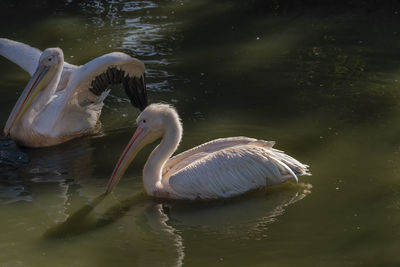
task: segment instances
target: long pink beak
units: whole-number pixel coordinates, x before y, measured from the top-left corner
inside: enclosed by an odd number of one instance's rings
[[[107,185],[106,194],[110,193],[113,189],[118,183],[122,177],[129,165],[135,157],[140,150],[145,144],[141,144],[141,142],[145,136],[147,132],[147,130],[139,126],[131,139],[125,149],[117,163]]]

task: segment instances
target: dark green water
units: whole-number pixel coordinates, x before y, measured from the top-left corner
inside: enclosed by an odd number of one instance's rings
[[[122,91],[113,90],[102,113],[103,132],[46,149],[22,149],[30,158],[30,163],[14,168],[3,168],[0,177],[0,266],[298,266],[396,266],[400,264],[398,249],[400,244],[400,137],[400,95],[399,18],[394,8],[375,11],[356,10],[329,12],[325,9],[265,12],[248,1],[241,4],[225,1],[109,1],[59,1],[47,8],[39,0],[28,6],[11,6],[1,11],[0,36],[24,42],[41,49],[57,46],[64,50],[65,60],[74,64],[82,64],[95,57],[111,51],[122,51],[145,61],[150,102],[162,101],[176,105],[184,124],[184,137],[180,151],[215,138],[242,135],[276,141],[276,146],[310,166],[313,176],[301,179],[301,184],[290,183],[231,200],[202,203],[180,203],[154,200],[142,194],[141,170],[153,145],[144,150],[134,162],[114,193],[96,205],[92,203],[103,191],[116,162],[135,129],[134,120],[139,112],[131,108]],[[29,78],[27,73],[0,57],[0,127],[5,124],[10,111]]]

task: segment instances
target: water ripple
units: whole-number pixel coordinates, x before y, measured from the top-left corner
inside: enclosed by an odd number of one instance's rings
[[[121,11],[126,12],[132,12],[144,9],[153,8],[155,8],[159,6],[155,3],[150,1],[129,1],[131,2],[124,3],[124,5]]]

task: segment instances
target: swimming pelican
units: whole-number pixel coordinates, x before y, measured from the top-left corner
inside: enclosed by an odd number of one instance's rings
[[[39,147],[55,145],[93,131],[99,118],[103,105],[103,101],[110,91],[108,87],[112,84],[122,84],[133,105],[143,110],[147,104],[147,97],[144,93],[145,87],[144,75],[145,67],[142,62],[123,53],[117,52],[106,54],[90,61],[84,65],[77,66],[64,62],[63,51],[59,48],[48,48],[42,52],[37,49],[25,44],[0,37],[0,54],[20,66],[32,76],[29,82],[16,103],[10,115],[2,133],[3,136],[10,134],[11,138],[22,145],[32,147]]]
[[[151,153],[143,169],[143,181],[145,190],[149,195],[162,198],[183,199],[212,199],[233,197],[257,189],[282,183],[292,178],[298,181],[297,175],[311,175],[308,171],[308,166],[287,155],[283,152],[272,148],[275,143],[246,137],[236,137],[216,139],[196,147],[170,158],[179,145],[182,135],[182,125],[175,109],[171,106],[164,104],[151,104],[140,113],[137,119],[137,129],[121,156],[112,174],[107,187],[106,193],[110,193],[123,175],[129,165],[136,155],[145,145],[153,142],[161,137],[161,142]]]

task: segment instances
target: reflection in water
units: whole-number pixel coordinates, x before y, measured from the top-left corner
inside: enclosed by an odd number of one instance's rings
[[[26,194],[24,187],[14,180],[18,177],[16,170],[23,167],[27,165],[29,161],[28,156],[24,153],[20,151],[14,141],[10,139],[6,138],[0,138],[0,203],[4,201],[4,202],[9,203],[20,200],[30,201],[31,200],[30,196]]]
[[[144,217],[146,220],[144,224],[140,221],[131,222],[133,224],[128,227],[134,229],[138,227],[141,232],[145,232],[146,240],[151,236],[158,245],[162,244],[165,253],[170,256],[164,260],[175,259],[172,266],[183,266],[185,254],[184,249],[184,240],[182,236],[188,227],[199,226],[204,232],[213,232],[218,235],[226,236],[230,238],[253,239],[262,239],[266,237],[267,225],[277,221],[277,217],[283,214],[286,207],[302,199],[310,193],[311,185],[307,184],[288,184],[275,189],[262,191],[251,195],[225,200],[197,202],[185,201],[157,200],[153,201],[141,191],[110,206],[103,212],[95,209],[108,202],[105,206],[110,205],[110,199],[113,195],[100,195],[69,216],[65,221],[50,228],[43,234],[46,239],[56,239],[80,235],[99,230],[120,220],[132,211],[140,218]],[[152,260],[147,258],[142,260],[147,263]],[[173,246],[173,252],[167,251]],[[262,202],[259,198],[266,198]],[[171,253],[175,255],[172,258]]]
[[[112,195],[106,195],[102,194],[79,209],[72,214],[63,222],[57,224],[46,231],[43,236],[47,240],[52,240],[80,235],[99,230],[104,227],[116,222],[122,218],[128,213],[130,209],[137,209],[139,217],[144,217],[146,221],[143,228],[139,228],[140,233],[135,228],[141,225],[129,225],[130,230],[127,232],[134,231],[138,236],[141,232],[145,232],[145,237],[141,242],[146,242],[151,235],[157,245],[162,244],[162,248],[168,257],[161,259],[164,264],[173,259],[177,260],[167,265],[176,266],[182,266],[184,257],[183,239],[172,226],[167,224],[169,217],[164,213],[162,204],[151,202],[144,192],[140,192],[107,208],[105,212],[101,213],[97,212],[96,208],[105,202],[109,202]],[[147,256],[135,260],[140,261],[145,265],[153,260]],[[160,251],[155,251],[157,255]],[[169,249],[174,248],[171,252]]]
[[[236,198],[212,202],[187,203],[183,202],[169,203],[164,205],[164,209],[176,226],[193,227],[200,226],[208,231],[214,231],[216,228],[219,234],[247,239],[258,239],[263,238],[268,225],[276,221],[278,216],[282,215],[286,207],[302,199],[310,193],[311,184],[290,184],[284,185]]]
[[[168,250],[168,249],[172,248],[172,251],[167,253],[170,255],[170,259],[172,259],[171,266],[182,266],[184,261],[185,254],[184,249],[184,241],[181,235],[179,230],[178,230],[168,223],[170,220],[169,215],[164,212],[163,204],[159,203],[160,204],[153,204],[146,209],[146,213],[148,220],[149,225],[154,233],[157,235],[157,240],[163,244],[164,249]]]
[[[49,217],[55,222],[65,220],[67,216],[65,212],[67,208],[66,206],[68,189],[71,184],[84,184],[87,179],[91,179],[91,158],[94,147],[91,146],[89,138],[81,138],[58,146],[36,149],[22,149],[29,159],[29,163],[10,170],[3,174],[8,179],[2,179],[2,187],[0,187],[0,203],[10,203],[20,201],[32,201],[34,205],[46,211]]]
[[[90,138],[82,138],[75,141],[68,142],[64,145],[40,149],[32,149],[27,152],[31,161],[26,170],[25,178],[29,178],[31,194],[34,200],[35,205],[46,211],[49,217],[55,222],[65,220],[67,216],[66,214],[68,197],[68,190],[71,184],[79,184],[83,187],[88,180],[93,179],[92,172],[92,156],[94,149],[90,142]]]

